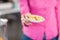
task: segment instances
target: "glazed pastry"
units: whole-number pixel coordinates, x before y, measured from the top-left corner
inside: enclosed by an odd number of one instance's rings
[[[29,14],[26,14],[26,16],[30,21],[35,22],[43,22],[44,20],[45,19],[41,16]]]
[[[39,16],[32,15],[28,15],[28,17],[30,20],[39,21],[41,20],[41,17]]]

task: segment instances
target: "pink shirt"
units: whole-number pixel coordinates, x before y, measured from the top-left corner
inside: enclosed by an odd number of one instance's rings
[[[35,15],[39,15],[44,17],[45,19],[45,21],[40,23],[33,23],[30,25],[29,26],[29,27],[24,26],[24,24],[22,24],[23,26],[23,33],[29,37],[36,40],[42,40],[44,35],[44,31],[46,35],[46,39],[50,39],[56,37],[58,34],[58,28],[60,31],[60,0],[20,0],[20,9],[21,15],[22,15],[29,12],[30,13],[34,14]]]

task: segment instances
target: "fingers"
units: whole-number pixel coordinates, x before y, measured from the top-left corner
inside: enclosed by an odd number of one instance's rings
[[[22,15],[22,22],[26,25],[30,25],[30,21],[28,20],[27,16],[31,14],[24,14],[26,15]]]
[[[21,16],[21,20],[23,23],[25,19],[23,15]]]
[[[27,25],[30,25],[30,21],[27,19],[26,18],[24,23]]]

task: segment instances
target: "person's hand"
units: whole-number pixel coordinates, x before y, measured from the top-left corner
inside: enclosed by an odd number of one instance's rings
[[[24,24],[28,26],[30,25],[30,21],[28,19],[24,19]]]
[[[31,14],[29,13],[28,13],[24,15],[22,15],[22,21],[26,26],[27,24],[27,26],[31,24],[29,20],[26,18],[28,14],[29,15]]]

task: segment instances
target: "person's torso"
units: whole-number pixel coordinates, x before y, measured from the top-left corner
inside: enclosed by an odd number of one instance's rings
[[[54,8],[56,4],[56,1],[58,0],[28,0],[29,3],[28,4],[30,8],[30,12],[35,15],[39,15],[44,17],[46,19],[45,22],[42,23],[46,24],[46,23],[52,14],[55,14],[55,9]],[[40,24],[42,24],[41,22]]]
[[[56,4],[57,0],[29,0],[29,7],[30,7],[30,12],[35,15],[39,15],[45,18],[45,21],[41,23],[33,23],[31,25],[29,25],[29,27],[25,27],[24,25],[23,30],[26,35],[28,35],[30,37],[38,40],[43,40],[41,39],[43,37],[44,32],[46,33],[47,38],[51,38],[57,35],[58,33],[57,31],[59,31],[57,30],[57,21],[56,21],[56,16],[55,16],[55,8],[54,8]],[[39,36],[39,37],[38,37]],[[38,39],[37,38],[38,38]]]

